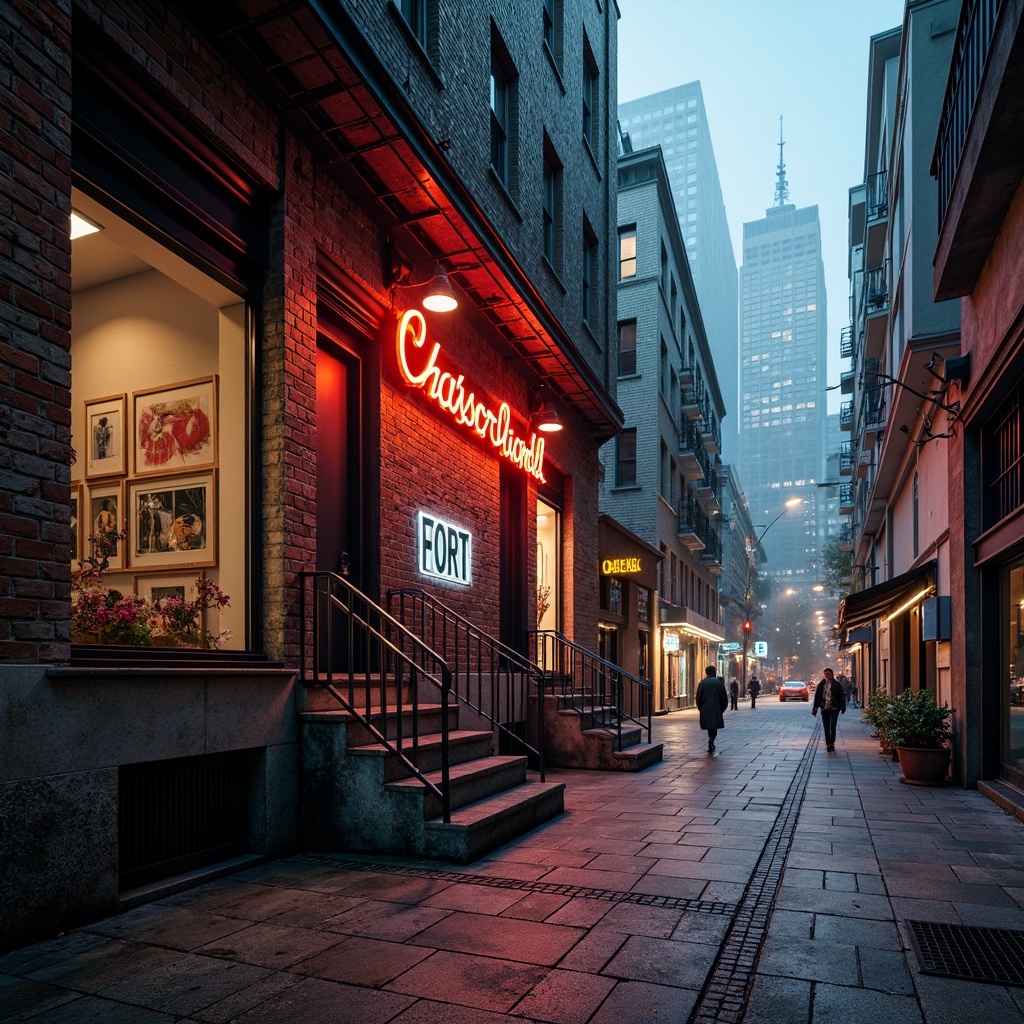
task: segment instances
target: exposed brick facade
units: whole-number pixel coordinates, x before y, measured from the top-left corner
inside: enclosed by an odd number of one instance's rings
[[[262,644],[269,654],[295,664],[299,652],[296,575],[316,562],[315,424],[318,274],[327,264],[385,307],[388,299],[381,277],[384,231],[367,217],[186,15],[172,5],[83,1],[79,4],[9,5],[3,9],[3,165],[0,172],[5,227],[0,232],[5,262],[3,394],[5,486],[0,491],[0,657],[59,664],[69,658],[70,243],[72,20],[99,28],[111,53],[143,79],[147,90],[208,141],[259,188],[273,195],[267,227],[269,263],[259,299],[258,412],[262,458],[258,548],[262,577]],[[607,352],[614,325],[611,247],[614,226],[615,10],[583,1],[565,4],[558,71],[539,36],[539,21],[496,7],[457,19],[445,4],[433,23],[429,61],[418,48],[393,4],[351,4],[349,12],[400,81],[427,133],[452,142],[447,157],[575,347],[575,354],[613,391]],[[444,597],[492,632],[498,625],[499,460],[393,378],[388,368],[392,338],[385,327],[373,343],[380,346],[380,589],[409,583],[415,567],[411,521],[422,506],[474,529],[474,586],[466,591],[444,587]],[[547,460],[566,474],[563,568],[565,628],[587,646],[596,640],[597,456],[585,424],[570,414],[567,430],[547,444]],[[444,325],[444,348],[491,401],[508,401],[519,418],[528,416],[534,379],[468,309]],[[506,194],[488,168],[488,82],[492,20],[518,74],[515,187]],[[542,259],[540,197],[545,133],[562,160],[562,262],[555,273]],[[584,38],[599,68],[598,142],[592,152],[582,143],[580,115]],[[580,322],[583,216],[599,234],[597,304],[588,324]]]
[[[69,518],[70,332],[70,245],[69,234],[71,155],[70,122],[70,3],[11,3],[0,8],[0,263],[0,438],[0,660],[61,661],[69,654],[70,545]]]

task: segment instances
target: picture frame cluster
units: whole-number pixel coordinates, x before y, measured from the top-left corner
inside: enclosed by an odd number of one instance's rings
[[[211,567],[217,564],[217,374],[159,387],[87,400],[84,404],[84,480],[71,481],[72,563],[92,554],[89,537],[127,533],[108,561],[108,571],[152,573],[141,580],[142,589],[160,587],[158,573]]]

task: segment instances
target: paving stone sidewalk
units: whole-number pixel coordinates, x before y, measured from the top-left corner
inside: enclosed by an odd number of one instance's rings
[[[170,1024],[176,1022],[383,1024],[630,1024],[641,1021],[823,1024],[827,1020],[942,1024],[947,1021],[1024,1024],[1024,988],[924,974],[911,948],[909,921],[1024,931],[1024,826],[974,791],[902,786],[898,765],[883,758],[856,711],[841,718],[836,754],[828,754],[806,705],[779,704],[770,698],[728,714],[713,756],[691,710],[656,719],[655,738],[665,743],[665,761],[637,775],[559,771],[548,775],[567,783],[565,815],[469,867],[309,853],[263,864],[0,957],[0,1020],[60,1024]]]

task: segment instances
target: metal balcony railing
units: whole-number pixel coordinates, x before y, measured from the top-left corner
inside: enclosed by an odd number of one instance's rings
[[[888,308],[889,293],[888,274],[888,263],[868,269],[865,273],[865,289],[866,311],[869,314],[881,312]]]
[[[971,121],[1003,0],[965,0],[962,6],[939,123],[933,165],[938,184],[938,210],[940,227],[944,218],[961,159],[967,134]]]
[[[851,324],[842,329],[840,343],[840,358],[852,358],[853,354],[853,328]]]
[[[849,472],[852,468],[852,459],[853,455],[852,448],[852,441],[848,440],[841,443],[839,457],[839,469],[840,473]]]
[[[888,216],[887,176],[887,171],[883,170],[869,176],[866,183],[866,215],[869,222]]]
[[[853,405],[852,400],[842,403],[840,410],[840,427],[843,429],[849,429],[852,427],[853,415]]]

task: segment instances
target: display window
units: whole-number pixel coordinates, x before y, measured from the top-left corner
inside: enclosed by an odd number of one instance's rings
[[[88,233],[72,235],[71,427],[73,448],[72,641],[85,643],[245,648],[248,642],[249,444],[249,316],[245,299],[98,202],[76,189],[71,198],[77,221]]]
[[[1003,727],[1002,758],[1005,765],[1015,772],[1024,772],[1024,564],[1009,568],[1006,572],[1006,602],[1004,606],[1004,657],[1005,667],[1002,678],[1001,697]]]
[[[561,513],[553,506],[542,499],[537,498],[537,564],[536,568],[537,588],[537,629],[559,631],[561,627],[560,609],[561,605]]]

